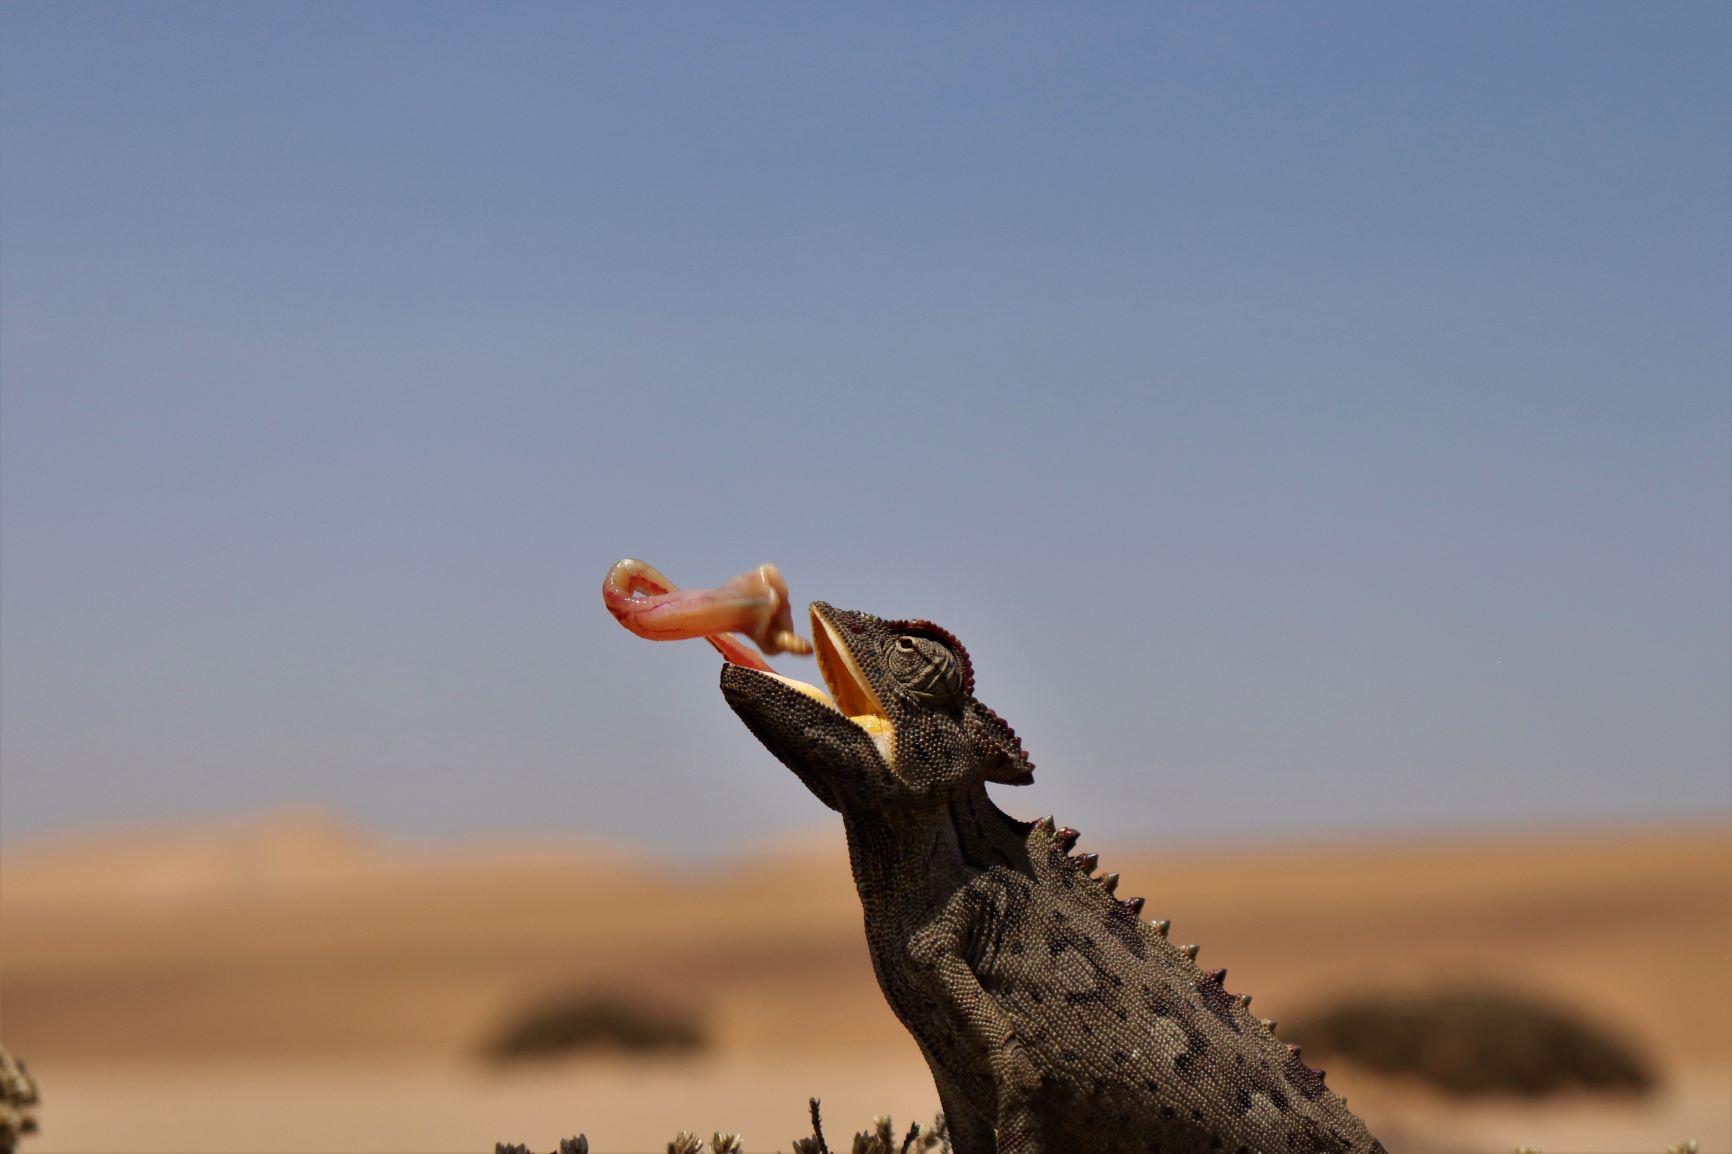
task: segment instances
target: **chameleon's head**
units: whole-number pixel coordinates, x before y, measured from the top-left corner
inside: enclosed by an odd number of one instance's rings
[[[947,632],[925,621],[892,621],[815,602],[811,608],[812,637],[820,672],[829,692],[803,682],[731,664],[724,666],[721,683],[727,701],[762,743],[834,809],[850,798],[896,801],[942,796],[954,789],[982,781],[1021,784],[1032,782],[1032,767],[1011,727],[973,697],[973,672],[965,649]]]

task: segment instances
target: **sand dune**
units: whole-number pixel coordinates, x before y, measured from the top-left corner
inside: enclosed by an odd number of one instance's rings
[[[882,1004],[868,966],[839,834],[799,839],[705,870],[676,868],[626,846],[558,842],[412,847],[381,842],[314,813],[183,829],[108,832],[7,851],[0,864],[0,1037],[41,1075],[44,1131],[34,1149],[483,1149],[502,1136],[545,1144],[583,1126],[604,1150],[648,1150],[679,1126],[746,1128],[754,1149],[787,1148],[809,1093],[828,1099],[837,1130],[884,1109],[925,1116],[935,1105],[917,1052]],[[1342,1069],[1330,1075],[1369,1115],[1432,1149],[1494,1149],[1523,1141],[1562,1150],[1658,1149],[1690,1132],[1710,1150],[1732,1149],[1727,1089],[1732,1072],[1732,839],[1721,829],[1680,828],[1422,839],[1334,846],[1210,845],[1161,852],[1105,846],[1102,857],[1182,941],[1195,941],[1267,1015],[1286,1018],[1342,989],[1478,977],[1547,992],[1619,1028],[1655,1059],[1667,1079],[1662,1093],[1640,1104],[1458,1107]],[[614,990],[698,1014],[712,1043],[698,1059],[587,1059],[561,1066],[499,1071],[474,1056],[509,1013],[552,992]]]

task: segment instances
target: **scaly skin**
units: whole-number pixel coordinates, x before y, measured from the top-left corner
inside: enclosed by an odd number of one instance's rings
[[[1072,856],[1076,832],[1014,820],[989,801],[983,783],[1027,784],[1033,769],[1011,728],[975,698],[967,654],[952,636],[926,622],[893,621],[813,603],[811,623],[821,670],[833,696],[762,670],[727,664],[720,679],[724,696],[756,736],[843,820],[875,972],[890,1006],[916,1039],[931,1068],[958,1154],[1138,1154],[1219,1151],[1266,1154],[1383,1154],[1384,1149],[1315,1072],[1223,986],[1224,969],[1206,973],[1195,964],[1195,948],[1169,944],[1165,924],[1141,921],[1141,898],[1115,899],[1116,876],[1094,878],[1094,855]]]

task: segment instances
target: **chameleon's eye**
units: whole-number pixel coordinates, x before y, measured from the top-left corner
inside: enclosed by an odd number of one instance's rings
[[[928,705],[942,706],[956,704],[963,695],[963,670],[960,662],[951,650],[935,639],[916,635],[900,635],[887,652],[887,669],[900,689],[915,700]]]

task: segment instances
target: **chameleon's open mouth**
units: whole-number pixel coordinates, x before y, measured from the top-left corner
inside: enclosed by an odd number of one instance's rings
[[[813,685],[772,672],[765,675],[841,713],[870,736],[887,764],[893,764],[894,732],[887,714],[838,629],[825,615],[822,603],[813,603],[810,612],[811,632],[819,670],[829,693]]]

